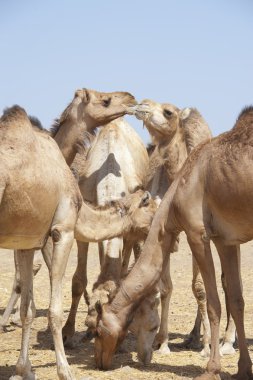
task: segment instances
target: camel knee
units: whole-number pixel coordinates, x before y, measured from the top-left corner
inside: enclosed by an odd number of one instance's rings
[[[192,284],[192,290],[195,297],[199,303],[204,303],[206,300],[206,294],[204,285],[202,279],[200,280],[193,279]]]
[[[33,300],[28,300],[22,301],[21,299],[20,313],[20,317],[22,324],[23,325],[27,325],[31,324],[34,318],[35,318],[36,310]]]
[[[52,332],[58,331],[62,329],[62,321],[63,323],[62,313],[50,307],[48,313],[48,319],[50,327]]]

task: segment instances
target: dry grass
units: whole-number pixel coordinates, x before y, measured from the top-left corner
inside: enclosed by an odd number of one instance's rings
[[[85,329],[84,322],[86,316],[87,308],[82,300],[77,317],[77,331],[76,335],[77,345],[75,349],[66,351],[69,363],[77,379],[119,379],[124,380],[145,379],[164,379],[169,380],[189,379],[203,372],[206,365],[206,359],[202,359],[198,353],[180,348],[180,344],[192,328],[196,311],[196,304],[191,291],[191,256],[190,251],[183,236],[180,243],[180,251],[172,256],[172,269],[174,288],[171,304],[169,325],[171,354],[167,357],[154,354],[152,364],[146,368],[138,363],[135,351],[135,340],[131,335],[127,339],[127,345],[129,353],[116,355],[114,361],[112,370],[107,372],[100,372],[95,369],[93,354],[93,342],[79,342]],[[47,312],[49,289],[48,273],[45,264],[36,277],[34,286],[37,315],[33,324],[30,348],[30,359],[37,376],[38,380],[57,380],[54,351],[52,349],[51,333],[47,330]],[[1,335],[0,364],[0,380],[6,380],[14,373],[19,351],[21,335],[21,330],[9,325],[6,332]],[[242,265],[244,289],[246,308],[245,318],[246,324],[246,333],[249,343],[250,352],[252,357],[252,326],[253,304],[251,293],[253,283],[252,272],[253,257],[251,253],[253,244],[249,243],[242,246],[243,254]],[[13,254],[9,251],[1,250],[3,263],[0,270],[0,313],[2,313],[9,297],[13,279]],[[76,261],[76,247],[73,247],[64,281],[64,317],[66,318],[70,306],[71,294],[71,277],[75,269]],[[91,245],[89,259],[89,291],[99,271],[98,257],[96,245]],[[236,373],[238,353],[234,357],[222,357],[222,379],[226,380],[230,379],[230,374]],[[222,303],[224,298],[221,290],[219,277],[220,273],[218,260],[216,256],[217,277]],[[222,329],[224,329],[225,317],[223,312],[222,323]]]

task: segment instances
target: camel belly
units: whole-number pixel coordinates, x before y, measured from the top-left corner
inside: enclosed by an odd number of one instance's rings
[[[0,247],[6,249],[22,249],[24,250],[38,248],[42,248],[45,242],[45,236],[41,237],[40,235],[33,235],[35,236],[29,235],[20,235],[14,234],[4,235],[0,233]]]

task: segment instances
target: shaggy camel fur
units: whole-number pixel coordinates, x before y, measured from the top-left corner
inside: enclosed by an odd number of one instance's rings
[[[116,118],[125,114],[129,106],[133,106],[136,102],[133,96],[129,93],[123,92],[104,93],[86,89],[81,89],[76,91],[73,99],[56,121],[51,129],[50,133],[57,143],[62,152],[67,163],[70,165],[73,161],[77,153],[84,155],[85,144],[94,133],[96,128],[107,123]],[[0,330],[7,324],[10,314],[18,299],[18,295],[15,291],[16,285],[14,279],[13,291],[4,314],[0,323]],[[42,127],[37,118],[30,117],[30,121],[34,127],[39,132],[48,133]],[[50,258],[45,257],[46,263]],[[74,167],[75,173],[78,169]]]
[[[172,247],[179,232],[185,231],[192,252],[199,266],[206,289],[207,299],[207,307],[211,328],[211,352],[205,373],[197,377],[196,380],[215,380],[219,378],[220,367],[219,338],[219,329],[221,310],[215,278],[215,270],[210,245],[210,238],[215,243],[226,279],[228,299],[232,315],[236,325],[240,353],[237,380],[248,380],[253,378],[251,361],[246,344],[244,326],[244,302],[242,294],[238,254],[239,245],[253,239],[252,193],[253,189],[253,107],[248,107],[241,112],[234,127],[229,131],[199,146],[192,152],[167,193],[155,215],[143,252],[130,274],[122,284],[120,289],[111,304],[103,307],[101,318],[98,324],[96,343],[96,363],[99,368],[108,368],[113,354],[119,342],[123,340],[134,309],[158,281],[167,260],[167,253]]]
[[[168,184],[172,183],[192,149],[200,143],[211,138],[211,133],[206,122],[197,110],[192,108],[186,108],[182,110],[171,104],[162,104],[149,100],[145,100],[135,107],[135,114],[137,118],[143,120],[156,146],[154,153],[159,156],[162,161],[167,172],[167,178]],[[210,332],[206,309],[206,303],[204,287],[197,264],[193,258],[193,274],[192,287],[194,295],[198,303],[198,313],[196,318],[195,325],[186,343],[188,347],[196,348],[200,346],[200,321],[202,320],[204,329],[203,340],[204,349],[201,354],[206,357],[209,353]],[[170,259],[169,257],[167,267],[162,274],[161,283],[161,293],[162,311],[160,328],[154,344],[163,354],[170,352],[168,345],[168,319],[169,305],[173,287],[170,272]],[[178,247],[176,246],[172,251],[176,251]]]
[[[127,194],[134,192],[137,188],[142,187],[143,179],[148,166],[148,156],[144,145],[138,135],[124,119],[119,118],[104,127],[96,137],[91,146],[85,159],[76,166],[79,173],[79,185],[83,198],[94,204],[103,205],[113,200],[122,198]],[[78,305],[83,292],[88,306],[90,302],[86,289],[87,283],[87,264],[88,244],[77,242],[78,246],[78,261],[76,270],[72,280],[72,303],[69,316],[63,329],[63,334],[65,345],[69,346],[73,345],[72,339],[75,331],[75,319]],[[99,292],[103,292],[103,284],[109,281],[114,282],[115,286],[118,286],[120,280],[122,239],[118,238],[103,243],[105,258],[102,264],[101,273],[94,287],[95,294],[92,297],[93,300],[104,300],[103,295],[99,296]],[[133,243],[130,239],[125,239],[123,254],[127,249],[130,253]],[[91,304],[88,310],[88,316],[91,312],[95,321],[94,309]],[[101,246],[99,246],[100,258],[103,251]],[[87,324],[91,328],[91,318],[89,318],[90,322]]]

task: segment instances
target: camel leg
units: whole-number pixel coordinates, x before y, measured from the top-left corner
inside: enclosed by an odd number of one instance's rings
[[[215,380],[219,379],[220,365],[219,338],[219,328],[221,312],[221,307],[218,295],[215,276],[215,270],[209,241],[205,243],[202,239],[202,233],[191,233],[187,234],[188,242],[198,265],[203,279],[206,291],[208,316],[209,318],[211,330],[211,348],[209,360],[207,366],[206,374],[199,376],[194,380]]]
[[[122,256],[123,257],[121,271],[121,277],[123,277],[123,278],[127,276],[129,264],[131,254],[133,246],[133,244],[131,241],[124,239],[123,243],[123,247]]]
[[[201,319],[202,319],[199,307],[198,306],[194,326],[190,333],[188,337],[184,342],[183,345],[188,348],[198,349],[198,348],[202,347],[200,340],[201,334],[200,335],[201,325]]]
[[[227,289],[227,285],[223,269],[222,272],[221,279],[223,288],[225,295],[226,308],[227,316],[227,324],[224,337],[223,340],[220,350],[223,355],[227,355],[234,354],[235,352],[233,345],[235,343],[236,335],[236,330],[234,321],[232,317],[228,300]],[[238,245],[237,255],[238,253],[238,262],[240,266],[241,261],[240,248]],[[240,269],[240,273],[241,275],[241,271]],[[241,285],[242,287],[242,282]]]
[[[40,250],[36,250],[34,255],[33,266],[33,277],[38,273],[41,268],[42,264],[42,260],[40,254]],[[22,325],[20,317],[20,300],[18,300],[16,309],[15,313],[11,316],[11,323],[17,326],[21,327]],[[15,250],[14,252],[14,258],[15,256]],[[18,293],[20,293],[19,291]],[[18,291],[18,288],[17,289]]]
[[[206,302],[206,297],[205,288],[203,282],[198,265],[194,257],[192,259],[193,278],[192,283],[192,290],[195,297],[197,301],[198,306],[198,310],[197,314],[196,319],[198,319],[198,314],[200,315],[203,328],[203,337],[202,342],[204,347],[201,352],[201,356],[208,357],[210,353],[210,349],[209,345],[210,341],[210,326],[207,313]],[[199,348],[200,344],[199,336],[200,338],[200,330],[195,336],[191,333],[192,338],[191,345],[192,348]],[[195,325],[199,323],[195,321]]]
[[[235,323],[238,339],[238,343],[240,354],[238,364],[238,373],[236,376],[236,380],[248,380],[253,379],[252,370],[252,363],[249,354],[246,342],[244,326],[244,300],[242,295],[242,291],[240,269],[240,254],[238,254],[239,246],[224,246],[220,241],[215,241],[216,246],[219,255],[226,280],[227,295],[231,313]]]
[[[35,306],[33,300],[33,264],[34,250],[21,250],[17,252],[17,259],[20,272],[21,301],[21,306],[20,313],[22,324],[22,333],[21,348],[19,357],[18,361],[16,365],[16,375],[12,376],[9,380],[16,380],[20,379],[35,380],[35,375],[31,370],[31,366],[28,355],[29,341],[31,326],[33,320],[35,315]]]
[[[165,355],[170,353],[170,350],[168,346],[168,326],[169,306],[173,288],[170,272],[170,254],[167,254],[165,259],[166,261],[164,269],[161,276],[160,283],[159,288],[160,286],[161,300],[161,320],[159,330],[155,338],[154,345],[155,349],[158,349],[158,353]]]
[[[100,265],[100,269],[102,268],[104,261],[104,249],[103,244],[104,243],[100,242],[98,244],[99,257]]]
[[[0,331],[2,331],[4,326],[8,325],[8,321],[13,310],[20,296],[20,276],[18,264],[17,251],[14,251],[14,255],[15,275],[12,289],[12,293],[8,303],[1,320],[0,323]]]
[[[83,294],[86,301],[87,305],[89,304],[89,299],[88,294],[86,289],[87,283],[87,262],[89,243],[85,243],[83,242],[77,241],[78,253],[78,258],[76,270],[73,276],[72,281],[72,301],[70,310],[68,318],[62,331],[64,343],[64,346],[67,347],[73,348],[73,338],[75,331],[75,323],[76,315],[78,307],[81,297]]]
[[[65,354],[62,336],[62,282],[71,248],[73,244],[74,236],[73,232],[57,228],[53,233],[54,246],[50,276],[51,289],[51,293],[48,317],[51,330],[53,337],[56,357],[58,378],[61,380],[73,380],[74,378],[70,370]]]

